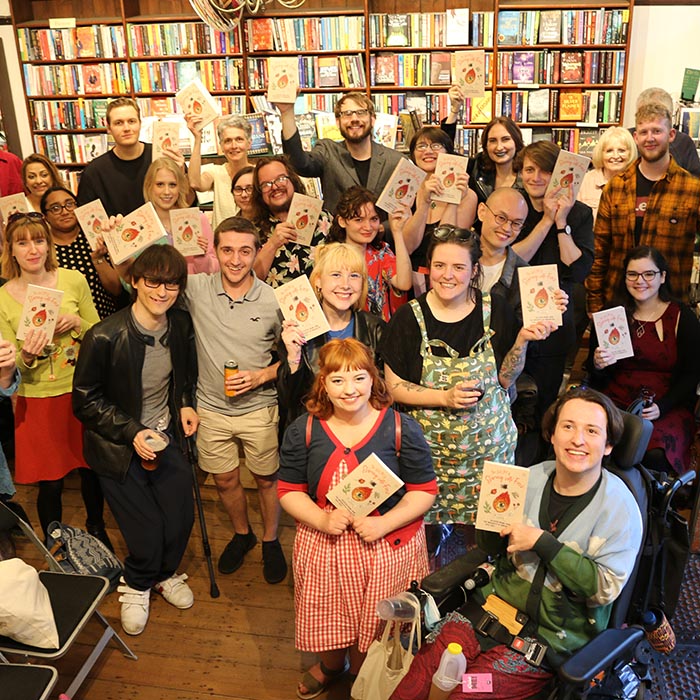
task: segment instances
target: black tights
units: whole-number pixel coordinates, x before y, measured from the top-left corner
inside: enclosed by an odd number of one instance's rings
[[[80,467],[79,472],[81,479],[81,493],[87,515],[86,527],[90,530],[104,528],[103,512],[104,500],[101,488],[96,474],[91,470]],[[62,521],[62,503],[63,479],[40,481],[37,499],[37,509],[40,522],[45,538],[51,521]]]

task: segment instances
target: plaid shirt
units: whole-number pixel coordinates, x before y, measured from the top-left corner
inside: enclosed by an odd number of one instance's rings
[[[700,207],[700,181],[683,169],[671,158],[667,174],[653,185],[643,222],[639,245],[655,246],[668,261],[671,282],[684,300],[687,299],[692,267],[695,236],[698,229],[698,211]],[[623,172],[609,181],[602,194],[594,230],[595,246],[594,263],[586,282],[589,313],[599,311],[609,302],[624,276],[623,264],[626,253],[635,247],[635,209],[638,159]]]

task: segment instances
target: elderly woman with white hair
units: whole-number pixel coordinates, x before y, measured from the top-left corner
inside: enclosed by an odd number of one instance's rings
[[[611,126],[603,132],[593,151],[592,158],[593,169],[588,171],[584,177],[577,199],[591,207],[595,221],[602,192],[608,181],[615,175],[624,171],[637,157],[637,150],[634,139],[629,130],[618,126]]]
[[[220,148],[226,160],[225,164],[209,163],[202,166],[201,161],[202,129],[200,116],[188,115],[185,122],[194,136],[192,151],[189,163],[188,176],[190,186],[197,192],[214,191],[212,228],[216,228],[220,222],[237,213],[238,209],[232,193],[232,179],[240,169],[252,165],[247,156],[252,142],[252,127],[244,117],[234,115],[223,118],[217,125],[217,137]]]

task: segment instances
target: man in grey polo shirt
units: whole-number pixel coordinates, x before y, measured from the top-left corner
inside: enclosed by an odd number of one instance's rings
[[[247,220],[240,217],[230,217],[221,222],[215,231],[214,244],[221,271],[217,273],[191,275],[188,280],[186,300],[194,325],[199,367],[197,403],[200,422],[197,441],[201,468],[212,474],[221,500],[232,522],[234,535],[219,559],[218,568],[224,574],[232,573],[241,567],[246,553],[258,543],[248,521],[246,496],[239,477],[239,448],[243,450],[247,466],[256,480],[263,523],[263,573],[267,583],[278,583],[286,577],[287,565],[277,537],[280,509],[276,488],[278,465],[278,410],[275,384],[278,362],[273,362],[273,352],[280,333],[282,316],[272,289],[253,274],[253,265],[261,244],[255,227]],[[238,372],[224,380],[224,363],[234,360],[238,365]]]

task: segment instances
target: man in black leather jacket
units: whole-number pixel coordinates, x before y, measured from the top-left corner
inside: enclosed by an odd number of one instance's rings
[[[181,609],[192,607],[194,595],[185,581],[188,576],[175,574],[186,548],[193,522],[192,475],[182,450],[183,438],[195,432],[199,421],[191,403],[197,372],[193,328],[188,312],[173,307],[187,284],[187,267],[183,256],[169,245],[149,247],[132,265],[134,303],[91,328],[83,341],[74,377],[73,411],[85,426],[84,457],[97,476],[130,552],[125,561],[124,576],[119,587],[122,626],[128,634],[141,634],[148,619],[150,588],[162,594],[167,601]],[[171,442],[157,454],[151,441],[156,435],[155,429],[165,432]]]

